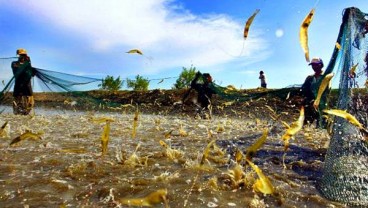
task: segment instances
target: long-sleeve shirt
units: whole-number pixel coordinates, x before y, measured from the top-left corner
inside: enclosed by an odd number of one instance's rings
[[[14,90],[13,92],[13,96],[32,96],[33,92],[31,82],[31,78],[34,76],[35,72],[31,64],[30,60],[28,60],[23,62],[17,61],[12,62],[11,66],[15,80]]]

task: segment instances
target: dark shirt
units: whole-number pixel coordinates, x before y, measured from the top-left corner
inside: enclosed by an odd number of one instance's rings
[[[31,63],[28,56],[28,60],[27,60],[22,63],[19,61],[13,61],[11,65],[13,73],[15,79],[15,83],[14,87],[13,96],[32,96],[33,94],[31,82],[31,78],[35,75],[35,71],[31,65]]]
[[[304,104],[310,104],[310,102],[314,101],[315,97],[315,95],[312,84],[315,81],[314,76],[315,75],[309,75],[306,79],[301,88],[302,92],[304,96]]]

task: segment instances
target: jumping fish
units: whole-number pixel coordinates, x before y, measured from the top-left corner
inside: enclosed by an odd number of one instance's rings
[[[248,163],[258,175],[259,179],[258,178],[253,186],[253,188],[254,190],[260,192],[264,194],[272,194],[276,191],[275,190],[272,184],[268,178],[264,175],[261,169],[259,169],[257,165],[248,160],[246,160]]]
[[[133,50],[129,50],[129,51],[125,53],[129,53],[134,54],[134,53],[138,54],[143,55],[142,51],[138,49],[131,49]]]
[[[245,40],[248,36],[249,29],[255,17],[259,12],[260,10],[258,9],[252,14],[251,18],[250,16],[246,22],[245,29],[244,27],[244,32],[243,36]]]
[[[347,112],[343,110],[337,109],[331,109],[327,110],[323,110],[323,112],[340,117],[344,118],[352,124],[356,126],[360,129],[364,129],[364,127],[354,116]]]
[[[26,139],[38,140],[42,140],[41,135],[43,135],[43,132],[35,133],[29,132],[31,131],[26,131],[26,132],[15,138],[11,141],[10,146],[14,145]]]
[[[246,150],[246,158],[247,160],[251,160],[252,158],[260,147],[265,143],[268,133],[268,130],[266,128],[263,133],[261,137],[251,146]]]
[[[132,206],[144,206],[149,207],[162,203],[164,203],[166,208],[167,206],[168,208],[167,193],[167,189],[160,189],[156,191],[151,193],[145,197],[141,198],[130,198],[132,199],[126,198],[118,200],[120,203],[125,205]]]
[[[315,9],[313,8],[305,18],[302,23],[301,28],[300,26],[299,38],[301,46],[305,54],[306,61],[309,62],[310,62],[309,55],[308,38],[308,28],[312,21],[314,15]]]
[[[328,74],[327,74],[322,81],[319,87],[317,95],[315,100],[313,104],[314,108],[317,109],[318,109],[318,108],[320,101],[321,97],[323,93],[327,87],[328,86],[330,86],[331,82],[330,82],[332,78],[335,75],[332,73]]]
[[[287,129],[285,133],[282,137],[282,139],[284,142],[285,147],[284,151],[286,151],[289,145],[289,139],[291,138],[298,132],[302,129],[304,121],[305,116],[304,113],[304,107],[301,107],[300,114],[300,115],[297,121],[293,122],[290,126],[291,127]]]
[[[203,165],[208,156],[208,155],[210,151],[211,146],[215,143],[216,140],[212,140],[212,141],[208,143],[208,144],[204,150],[202,158],[200,164]]]

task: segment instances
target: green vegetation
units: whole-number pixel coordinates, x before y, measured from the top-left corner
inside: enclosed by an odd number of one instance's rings
[[[111,76],[107,75],[105,79],[102,79],[102,83],[97,86],[101,88],[99,89],[110,91],[118,91],[123,85],[124,83],[125,82],[120,79],[120,76],[115,79],[113,78],[115,77]]]
[[[127,79],[127,86],[128,88],[132,88],[133,90],[142,91],[147,91],[149,86],[149,80],[146,78],[141,77],[143,76],[137,75],[134,80]]]
[[[179,77],[174,85],[174,89],[178,89],[189,88],[190,86],[191,81],[194,79],[196,72],[196,68],[192,66],[188,69],[185,67],[183,67],[183,69]]]

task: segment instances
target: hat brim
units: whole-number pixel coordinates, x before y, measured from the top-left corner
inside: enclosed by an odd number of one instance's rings
[[[312,62],[307,65],[309,65],[322,64],[322,62]]]

